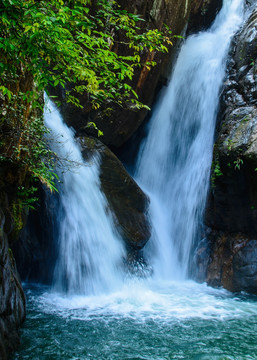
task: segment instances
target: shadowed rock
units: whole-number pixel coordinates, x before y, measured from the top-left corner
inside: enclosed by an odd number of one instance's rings
[[[127,172],[122,164],[114,154],[100,141],[94,138],[82,137],[78,137],[81,145],[84,158],[89,159],[90,155],[96,153],[100,154],[101,158],[100,175],[101,187],[107,199],[111,210],[114,216],[114,220],[121,235],[129,247],[133,249],[141,249],[146,243],[150,237],[150,226],[147,215],[149,203],[149,199]]]
[[[207,235],[210,244],[205,248],[208,261],[206,281],[213,286],[222,286],[233,291],[246,291],[257,294],[257,264],[256,260],[257,244],[257,114],[257,5],[252,2],[252,13],[241,30],[234,39],[230,52],[231,58],[228,65],[228,74],[225,82],[221,101],[218,132],[214,151],[212,185],[208,202],[206,217],[206,222],[210,229]],[[204,266],[199,255],[198,262]]]
[[[20,341],[19,338],[19,334],[18,330],[25,318],[25,307],[26,305],[24,292],[23,292],[17,271],[14,258],[8,244],[8,238],[6,232],[6,218],[5,213],[8,214],[8,203],[7,196],[1,196],[0,221],[0,358],[3,360],[8,360],[10,352],[14,351],[18,346]]]

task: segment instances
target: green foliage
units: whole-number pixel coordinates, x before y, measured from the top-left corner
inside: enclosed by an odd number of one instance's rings
[[[22,207],[26,206],[28,208],[34,209],[34,202],[38,200],[38,197],[34,196],[37,191],[37,188],[34,186],[27,188],[23,186],[19,186],[17,194],[18,198],[22,205]]]
[[[96,131],[97,129],[98,137],[103,136],[103,132],[98,128],[94,122],[88,122],[87,125],[87,127],[93,127]]]
[[[230,139],[229,138],[226,142],[227,147],[229,152],[231,151],[235,142],[236,141],[234,141]]]
[[[240,169],[243,164],[243,159],[239,157],[234,161],[234,169],[236,170],[240,170]]]
[[[23,227],[23,223],[22,214],[23,207],[22,202],[18,200],[18,201],[13,203],[12,206],[12,215],[14,222],[14,236],[16,236]]]
[[[212,171],[211,180],[211,184],[214,189],[215,186],[215,181],[217,177],[223,176],[223,174],[221,170],[219,159],[217,155],[216,154],[215,159],[212,163]]]
[[[41,112],[33,110],[33,105],[25,98],[23,92],[18,92],[18,94],[13,94],[10,99],[6,99],[1,111],[0,122],[1,139],[0,146],[1,150],[0,161],[3,163],[7,163],[15,168],[23,169],[24,175],[28,172],[32,180],[39,180],[47,186],[51,191],[56,190],[55,185],[55,174],[53,170],[56,158],[55,153],[50,150],[46,143],[45,134],[50,131],[45,127]],[[9,76],[9,84],[13,84]]]
[[[167,36],[157,30],[150,30],[142,34],[137,24],[142,20],[139,15],[130,14],[120,8],[114,0],[50,0],[1,0],[0,13],[0,135],[0,161],[20,167],[34,179],[38,179],[47,185],[51,190],[55,190],[54,181],[55,175],[53,171],[55,156],[47,147],[43,136],[47,130],[44,126],[42,115],[43,108],[42,92],[51,87],[70,85],[66,95],[67,101],[81,107],[79,100],[81,95],[86,96],[88,106],[96,110],[104,102],[109,109],[112,104],[133,106],[137,108],[144,107],[130,84],[136,68],[141,66],[149,68],[156,63],[146,55],[158,51],[168,52],[167,46],[172,44],[169,38],[171,32],[166,28]],[[117,49],[126,49],[123,55],[118,55]],[[19,212],[16,205],[15,214]]]
[[[65,1],[59,0],[45,1],[25,0],[2,0],[2,8],[0,12],[1,40],[0,71],[1,76],[7,72],[16,74],[21,64],[25,67],[27,72],[31,73],[37,85],[38,91],[46,89],[48,85],[55,86],[60,85],[64,87],[67,82],[75,85],[67,95],[67,100],[79,106],[77,95],[87,93],[93,108],[98,108],[103,101],[116,102],[121,105],[128,100],[133,102],[139,107],[144,106],[138,100],[132,88],[128,83],[133,77],[135,66],[153,66],[155,61],[149,61],[145,64],[141,62],[141,54],[143,50],[154,51],[167,51],[165,44],[171,44],[170,40],[157,30],[150,30],[140,35],[137,23],[141,20],[140,16],[128,13],[120,9],[115,1],[105,0],[92,1],[91,7],[88,0]],[[121,44],[130,49],[130,54],[125,56],[117,55],[114,49]],[[1,89],[4,95],[12,96],[7,87]],[[118,31],[125,40],[121,43],[118,39]]]

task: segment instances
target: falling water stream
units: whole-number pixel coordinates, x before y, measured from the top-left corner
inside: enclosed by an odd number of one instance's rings
[[[162,278],[184,279],[187,274],[192,243],[197,240],[204,210],[209,181],[210,166],[212,158],[213,141],[219,98],[220,88],[224,77],[226,60],[231,37],[240,24],[242,15],[242,1],[224,1],[223,8],[209,31],[200,33],[190,37],[182,47],[169,85],[155,109],[150,124],[149,134],[141,150],[136,169],[136,178],[145,191],[151,196],[151,214],[154,231],[152,245],[155,249],[155,272]]]
[[[54,289],[71,293],[96,294],[100,292],[112,290],[119,286],[122,276],[122,258],[124,254],[123,244],[114,228],[111,216],[106,213],[107,201],[100,190],[99,167],[100,158],[94,157],[87,163],[82,159],[81,149],[74,139],[73,131],[65,125],[57,109],[52,103],[47,101],[45,113],[45,123],[51,130],[52,137],[56,139],[52,147],[61,159],[69,159],[71,170],[59,175],[62,182],[60,188],[61,210],[62,214],[59,223],[60,228],[58,232],[59,253],[54,276]]]
[[[154,232],[145,253],[154,275],[144,278],[128,275],[122,269],[122,261],[125,251],[120,238],[114,228],[111,215],[107,211],[107,202],[99,187],[99,161],[97,157],[85,163],[71,131],[63,122],[57,110],[51,104],[45,112],[45,121],[58,141],[52,146],[61,157],[68,157],[76,167],[62,176],[61,199],[61,211],[59,215],[59,255],[56,266],[54,286],[50,288],[41,285],[25,284],[28,302],[28,315],[22,334],[22,346],[12,359],[103,360],[145,359],[150,360],[175,359],[237,360],[256,359],[257,327],[257,298],[246,294],[232,294],[223,289],[214,289],[187,279],[192,247],[199,237],[208,187],[215,123],[220,89],[224,75],[227,55],[231,38],[243,20],[243,0],[224,0],[223,8],[209,31],[189,37],[182,47],[168,87],[163,93],[150,121],[148,135],[140,151],[137,163],[136,178],[151,200],[150,215]]]

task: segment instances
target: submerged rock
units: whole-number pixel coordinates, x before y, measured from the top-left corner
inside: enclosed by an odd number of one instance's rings
[[[96,139],[87,137],[78,137],[81,145],[83,157],[87,159],[95,152],[101,155],[100,178],[102,190],[106,197],[111,210],[114,216],[114,220],[119,231],[129,248],[137,250],[142,248],[151,236],[150,226],[147,215],[149,203],[149,199],[127,172],[122,164],[109,148],[100,141]]]
[[[233,291],[245,290],[257,294],[257,263],[253,254],[256,254],[257,246],[257,61],[257,4],[252,9],[251,15],[233,41],[230,53],[231,57],[228,68],[228,74],[225,82],[221,101],[218,133],[214,150],[212,181],[212,185],[209,197],[206,216],[206,223],[212,229],[208,237],[211,244],[211,256],[207,268],[207,281],[210,285],[221,286]]]

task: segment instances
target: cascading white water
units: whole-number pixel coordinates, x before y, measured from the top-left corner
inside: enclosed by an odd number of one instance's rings
[[[155,249],[155,256],[151,258],[155,275],[159,276],[164,280],[180,278],[185,279],[192,242],[197,235],[204,207],[208,185],[216,115],[218,103],[219,91],[225,71],[225,60],[231,38],[242,20],[243,0],[225,0],[221,11],[212,27],[209,31],[190,37],[182,47],[169,87],[156,109],[150,123],[150,131],[141,151],[137,165],[137,180],[151,197],[151,216],[154,229],[152,243]],[[107,205],[105,196],[100,192],[98,159],[94,158],[91,164],[85,164],[79,147],[74,140],[72,131],[63,122],[57,109],[50,103],[50,112],[46,111],[44,119],[56,138],[62,137],[61,144],[56,143],[54,150],[61,156],[81,165],[64,174],[60,191],[61,204],[59,238],[59,255],[55,271],[55,288],[75,294],[96,294],[117,288],[123,279],[121,263],[125,253],[122,243],[114,229],[112,219],[106,212]]]
[[[64,124],[58,111],[50,101],[46,107],[44,116],[46,125],[50,128],[53,136],[57,140],[53,145],[53,149],[60,158],[67,159],[78,165],[60,176],[62,183],[60,187],[60,195],[62,211],[59,217],[60,228],[59,233],[59,255],[55,271],[55,288],[60,291],[64,290],[69,293],[96,294],[115,289],[122,277],[121,265],[124,252],[122,243],[114,229],[111,217],[106,213],[107,205],[105,197],[100,190],[99,173],[99,161],[96,157],[86,164],[82,158],[81,151],[75,140],[73,132]]]
[[[225,64],[231,38],[243,20],[243,0],[224,0],[223,7],[209,31],[189,37],[181,49],[169,86],[156,107],[149,125],[149,133],[141,149],[137,163],[136,172],[136,180],[149,195],[151,200],[151,215],[154,232],[152,242],[154,249],[153,269],[156,275],[167,279],[185,278],[187,274],[190,253],[193,242],[199,234],[199,226],[202,220],[203,213],[208,189],[215,123],[218,105],[220,89],[225,72]]]

